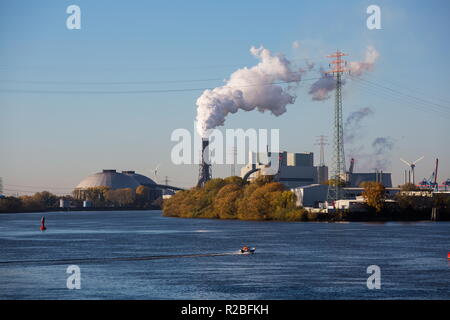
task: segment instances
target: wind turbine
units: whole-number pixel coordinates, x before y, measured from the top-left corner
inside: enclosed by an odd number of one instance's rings
[[[161,163],[160,163],[155,167],[154,172],[154,176],[157,184],[158,182],[159,184],[158,179],[157,173],[158,171],[159,166],[160,168]]]
[[[418,162],[424,158],[424,155],[413,162],[409,162],[404,160],[400,158],[400,160],[406,164],[406,165],[410,166],[412,174],[412,182],[415,186],[415,177],[414,170],[417,162]]]

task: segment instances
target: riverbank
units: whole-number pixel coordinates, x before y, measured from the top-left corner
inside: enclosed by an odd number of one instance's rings
[[[425,220],[450,221],[450,207],[448,198],[438,201],[432,198],[411,197],[402,195],[387,202],[384,187],[375,183],[365,185],[363,196],[367,198],[360,211],[356,212],[352,210],[340,210],[332,212],[327,212],[297,207],[295,194],[284,187],[281,183],[272,181],[267,178],[259,178],[248,184],[238,177],[229,177],[225,179],[216,178],[209,181],[202,187],[197,187],[179,192],[163,202],[163,215],[169,217],[192,218],[204,218],[232,220],[267,221],[369,221],[420,221]],[[432,215],[432,208],[436,209],[437,215]]]
[[[102,211],[100,212],[109,211],[159,211],[162,209],[158,207],[150,208],[137,208],[129,207],[131,208],[121,207],[112,207],[98,208],[94,207],[86,208],[82,207],[66,208],[61,208],[55,207],[57,208],[49,208],[40,210],[20,211],[0,212],[0,214],[9,214],[32,213],[37,213],[42,212],[40,213],[61,212],[93,212]]]
[[[323,212],[318,213],[305,210],[304,212],[294,219],[285,220],[281,219],[222,219],[218,217],[205,217],[201,216],[191,217],[187,217],[167,216],[170,217],[188,219],[201,219],[224,220],[260,221],[267,221],[304,222],[384,222],[408,222],[431,221],[450,221],[450,214],[447,212],[440,213],[436,219],[432,219],[431,211],[388,211],[376,213],[362,212],[349,212],[345,211],[329,213]]]

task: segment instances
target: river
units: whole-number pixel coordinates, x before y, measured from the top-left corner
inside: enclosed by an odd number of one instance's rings
[[[450,222],[384,223],[323,223],[261,222],[226,220],[164,218],[159,211],[92,211],[88,212],[67,212],[0,214],[0,299],[450,299],[450,261],[446,258],[450,249]],[[367,268],[370,264],[380,267],[381,288],[369,290],[367,286]],[[80,289],[68,290],[66,283],[70,274],[66,273],[68,265],[77,265],[80,269]],[[241,255],[237,252],[242,245],[257,246],[255,255]],[[39,230],[40,217],[45,215],[47,228],[44,233]]]

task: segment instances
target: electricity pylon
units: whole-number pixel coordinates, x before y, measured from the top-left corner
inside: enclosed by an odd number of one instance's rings
[[[324,153],[324,146],[329,144],[327,142],[327,137],[323,135],[321,135],[317,137],[317,139],[315,145],[319,145],[320,147],[320,157],[319,166],[325,166]]]
[[[341,199],[343,195],[341,184],[342,181],[345,181],[345,157],[344,152],[343,129],[342,102],[342,96],[341,92],[342,86],[342,74],[348,70],[345,67],[346,61],[341,58],[348,54],[338,51],[328,56],[328,58],[336,58],[329,64],[334,66],[327,73],[335,77],[336,81],[335,97],[334,120],[333,154],[332,173],[331,177],[335,183],[330,183],[328,190],[327,199],[328,204],[334,204],[335,201]]]

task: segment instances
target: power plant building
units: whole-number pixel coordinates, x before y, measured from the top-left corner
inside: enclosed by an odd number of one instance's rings
[[[295,194],[297,198],[297,206],[305,207],[320,208],[325,208],[325,202],[327,201],[328,185],[320,184],[314,184],[312,185],[305,186],[292,189]],[[356,199],[361,196],[364,190],[362,187],[343,187],[343,199]],[[386,190],[386,197],[391,198],[401,190],[399,188],[395,188],[387,187]]]
[[[328,178],[328,167],[324,166],[314,166],[314,156],[313,152],[299,153],[282,152],[282,153],[273,154],[270,158],[270,161],[278,161],[278,166],[267,164],[269,161],[268,153],[249,153],[249,163],[241,169],[241,177],[245,178],[247,175],[250,181],[260,176],[269,175],[273,175],[275,180],[281,182],[289,189],[318,183],[324,183]]]

